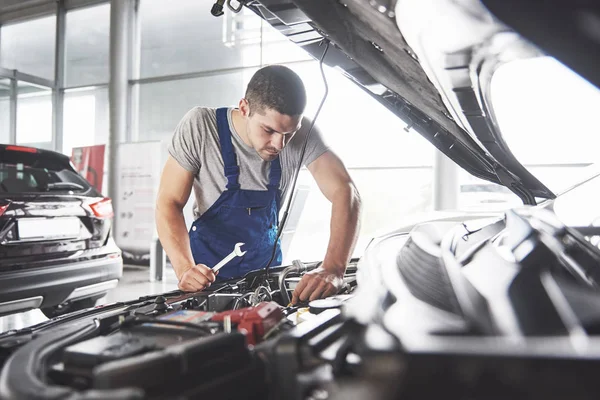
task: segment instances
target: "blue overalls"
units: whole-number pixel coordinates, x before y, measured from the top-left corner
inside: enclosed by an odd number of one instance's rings
[[[253,270],[265,268],[271,257],[277,234],[278,214],[280,203],[279,185],[281,177],[281,168],[279,157],[271,162],[267,191],[241,190],[238,180],[240,171],[232,143],[227,114],[227,108],[220,108],[216,111],[218,131],[227,184],[226,189],[212,206],[192,224],[189,234],[192,253],[196,264],[201,263],[211,268],[233,251],[235,244],[239,242],[245,243],[241,251],[248,251],[244,256],[234,258],[219,271],[218,280],[240,277]],[[271,265],[280,265],[282,260],[280,242],[278,242],[275,259]]]

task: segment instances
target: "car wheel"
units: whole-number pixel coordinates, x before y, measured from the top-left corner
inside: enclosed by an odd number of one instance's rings
[[[42,312],[46,317],[51,318],[63,315],[68,313],[90,308],[95,306],[98,299],[94,298],[87,298],[51,307],[41,309]]]

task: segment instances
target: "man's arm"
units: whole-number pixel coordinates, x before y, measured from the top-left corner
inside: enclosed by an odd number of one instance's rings
[[[330,296],[336,293],[342,286],[342,279],[358,237],[361,205],[359,193],[341,160],[332,151],[327,151],[310,164],[307,167],[315,179],[322,193],[332,204],[332,210],[330,228],[330,239],[325,257],[321,266],[305,275],[296,287],[293,294],[292,303]]]
[[[183,209],[189,198],[194,178],[193,174],[180,166],[176,160],[169,156],[162,173],[157,199],[155,216],[158,234],[162,245],[169,257],[179,280],[179,289],[187,291],[199,291],[210,285],[215,279],[215,275],[209,268],[202,264],[196,265],[192,256],[189,238],[183,214]]]

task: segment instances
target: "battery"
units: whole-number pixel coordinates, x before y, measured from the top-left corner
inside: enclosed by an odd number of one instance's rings
[[[282,309],[276,302],[261,302],[257,306],[223,312],[214,315],[211,319],[213,321],[225,321],[226,318],[237,326],[237,330],[245,334],[248,344],[253,345],[261,341],[263,336],[272,328],[283,319],[283,314]]]

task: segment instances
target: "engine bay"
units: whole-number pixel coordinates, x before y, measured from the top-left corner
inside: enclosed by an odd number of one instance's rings
[[[146,296],[129,302],[109,304],[59,317],[26,329],[0,334],[1,361],[4,366],[1,390],[1,398],[199,398],[207,395],[228,398],[236,394],[241,387],[251,397],[268,395],[264,363],[258,355],[256,347],[315,318],[324,311],[332,309],[339,317],[342,304],[351,297],[356,285],[356,260],[352,260],[346,271],[343,288],[337,296],[294,305],[290,303],[291,292],[303,274],[317,267],[320,263],[305,264],[298,260],[291,266],[270,269],[268,275],[263,271],[251,272],[241,279],[218,282],[205,291],[194,293],[175,291],[153,296]]]
[[[292,306],[289,301],[291,291],[302,275],[320,265],[295,261],[292,265],[253,272],[240,279],[216,283],[206,291],[195,293],[172,292],[97,307],[59,317],[32,327],[0,335],[1,362],[0,397],[10,399],[164,399],[226,398],[303,399],[392,398],[415,399],[439,397],[488,399],[507,398],[594,399],[598,393],[600,304],[600,251],[589,239],[600,232],[563,225],[551,210],[527,208],[507,212],[502,216],[463,222],[437,221],[420,224],[409,230],[402,229],[372,240],[362,258],[352,260],[346,271],[344,288],[335,296]]]

